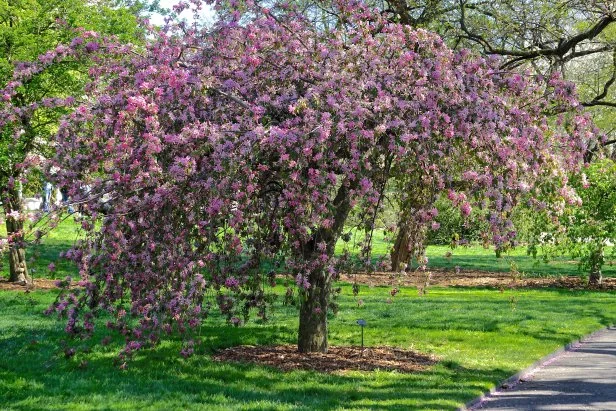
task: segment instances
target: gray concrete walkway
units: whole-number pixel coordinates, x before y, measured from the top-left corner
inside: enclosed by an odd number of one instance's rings
[[[509,390],[500,389],[486,398],[482,403],[472,408],[474,410],[576,410],[616,410],[616,328],[611,328],[593,335],[570,350],[563,352],[521,378],[521,381]]]

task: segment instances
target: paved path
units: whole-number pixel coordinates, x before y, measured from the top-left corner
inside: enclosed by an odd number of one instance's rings
[[[498,390],[481,403],[471,409],[476,410],[517,410],[559,410],[563,411],[574,410],[616,410],[616,328],[611,328],[593,335],[570,350],[563,353],[548,361],[537,369],[522,377],[522,381],[509,390]]]

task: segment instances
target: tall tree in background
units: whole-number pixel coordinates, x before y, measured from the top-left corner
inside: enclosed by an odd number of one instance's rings
[[[77,55],[67,56],[68,48],[64,46],[90,30],[115,35],[123,42],[139,42],[143,40],[143,31],[137,25],[137,15],[146,10],[143,3],[106,0],[91,2],[84,0],[0,0],[0,86],[4,91],[0,104],[6,108],[0,129],[0,196],[3,206],[8,238],[5,246],[8,250],[10,282],[31,283],[25,255],[24,224],[27,217],[23,210],[18,185],[24,182],[31,166],[35,166],[39,158],[49,158],[53,153],[52,136],[56,129],[59,117],[66,113],[69,106],[83,95],[83,87],[87,79],[88,59],[80,61]]]
[[[500,56],[502,69],[523,71],[528,69],[548,77],[555,71],[575,83],[580,93],[580,103],[584,106],[607,137],[584,149],[585,162],[589,162],[599,150],[616,143],[615,129],[613,122],[616,99],[613,88],[616,78],[616,35],[614,22],[616,18],[616,6],[613,1],[545,1],[541,0],[488,2],[481,0],[378,0],[374,3],[388,19],[415,27],[427,28],[440,34],[449,45],[455,48],[467,47],[487,56]],[[412,209],[401,203],[397,237],[391,260],[396,266],[398,261],[406,263],[413,257],[421,257],[422,248],[409,250],[410,236],[420,236],[426,231],[426,226],[413,217]]]
[[[578,85],[582,105],[590,108],[599,125],[610,135],[615,132],[607,121],[616,105],[616,97],[613,90],[615,68],[614,52],[616,48],[616,3],[608,0],[582,1],[506,0],[491,2],[480,0],[376,0],[376,4],[389,19],[416,27],[424,27],[439,33],[452,48],[469,47],[487,56],[492,55],[502,56],[502,68],[532,68],[535,72],[547,75],[556,70]],[[611,137],[604,144],[613,144]]]

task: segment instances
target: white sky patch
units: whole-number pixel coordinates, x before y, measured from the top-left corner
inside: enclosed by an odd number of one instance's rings
[[[202,22],[209,23],[213,21],[215,15],[214,11],[210,5],[204,4],[201,12],[200,19]],[[150,18],[150,22],[155,25],[161,26],[164,25],[164,16],[157,13],[153,13]],[[160,8],[170,9],[181,0],[160,0]],[[180,18],[185,19],[189,22],[193,21],[192,11],[186,9],[180,16]]]

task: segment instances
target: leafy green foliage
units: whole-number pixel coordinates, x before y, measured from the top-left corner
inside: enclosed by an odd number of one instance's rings
[[[571,180],[572,186],[576,188],[582,204],[561,204],[562,211],[559,218],[547,219],[541,214],[536,215],[533,240],[529,245],[529,253],[535,256],[541,255],[545,260],[559,254],[565,254],[578,259],[580,270],[590,274],[599,274],[606,261],[605,253],[609,251],[612,257],[616,254],[611,246],[616,240],[616,165],[613,160],[605,159],[595,162],[587,167],[584,174],[574,176]]]
[[[144,34],[137,24],[137,15],[143,6],[138,4],[130,8],[117,6],[117,1],[105,0],[92,3],[84,0],[16,0],[8,2],[0,2],[0,85],[4,86],[11,78],[15,63],[34,61],[46,52],[62,44],[67,44],[78,35],[77,28],[96,31],[108,35],[117,35],[121,42],[141,42],[144,38]],[[42,109],[33,116],[25,130],[32,137],[22,139],[23,143],[18,147],[13,146],[10,134],[5,129],[0,136],[0,162],[3,166],[0,170],[0,183],[5,184],[9,176],[18,177],[14,165],[23,162],[28,154],[50,155],[51,146],[46,142],[55,129],[56,120],[64,111]],[[16,104],[22,107],[45,98],[75,96],[81,95],[86,77],[83,72],[88,68],[77,62],[63,61],[52,65],[38,75],[25,82],[22,86]]]
[[[571,207],[563,217],[567,220],[567,240],[566,245],[573,257],[580,259],[580,268],[585,271],[600,270],[605,261],[604,256],[606,245],[616,241],[616,164],[611,160],[603,160],[590,165],[586,171],[586,177],[576,177],[572,183],[578,188],[578,192],[583,202],[581,207]]]
[[[488,213],[478,208],[473,209],[470,215],[466,218],[462,216],[459,208],[452,205],[450,201],[445,198],[441,198],[434,203],[438,211],[438,215],[435,219],[438,228],[429,230],[427,234],[427,243],[435,245],[457,245],[461,243],[478,242],[485,242],[489,228],[488,217]]]

